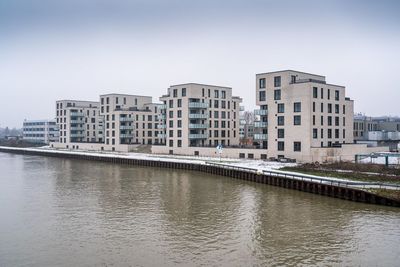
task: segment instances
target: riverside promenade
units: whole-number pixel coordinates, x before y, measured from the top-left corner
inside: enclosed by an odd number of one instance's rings
[[[121,164],[191,170],[230,177],[254,182],[272,185],[317,194],[354,201],[368,203],[400,207],[400,201],[377,195],[368,191],[368,189],[377,189],[400,190],[400,185],[383,183],[363,182],[355,181],[339,178],[325,177],[301,174],[296,172],[280,171],[279,168],[286,166],[293,166],[293,163],[287,163],[271,162],[259,160],[252,160],[222,159],[206,157],[164,155],[159,155],[139,153],[120,153],[67,150],[58,150],[45,147],[39,148],[28,148],[0,147],[0,152],[31,155],[101,161]]]

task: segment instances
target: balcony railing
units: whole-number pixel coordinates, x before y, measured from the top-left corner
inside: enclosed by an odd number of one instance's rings
[[[267,115],[268,114],[268,110],[264,110],[256,109],[258,110],[254,110],[254,114],[257,115]]]
[[[160,133],[158,133],[157,136],[157,138],[165,139],[166,138],[166,134]]]
[[[84,113],[80,112],[71,112],[70,115],[72,117],[83,117],[84,115]]]
[[[263,128],[267,127],[268,123],[266,122],[265,122],[258,121],[254,122],[254,127],[259,128]]]
[[[134,118],[132,117],[120,117],[120,121],[123,122],[130,122],[134,121]]]
[[[84,129],[84,127],[70,127],[70,130],[73,131],[83,131]]]
[[[189,102],[189,108],[195,108],[206,109],[210,106],[209,105],[208,103],[196,102]]]
[[[161,110],[165,110],[167,107],[167,105],[165,104],[160,105],[159,107]]]
[[[82,120],[71,120],[70,123],[73,124],[81,124],[85,122]]]
[[[165,129],[166,128],[166,124],[158,124],[157,127],[157,129]]]
[[[208,134],[189,134],[189,139],[206,139],[208,138]]]
[[[75,138],[73,137],[77,138],[80,138],[86,136],[82,133],[73,133],[75,134],[70,134],[70,137]]]
[[[189,114],[189,119],[208,119],[208,114],[201,114],[195,113],[197,114]]]
[[[254,140],[267,140],[268,138],[268,134],[254,134]]]
[[[132,134],[120,134],[120,138],[132,138],[135,136]]]
[[[160,116],[159,114],[159,119],[164,120],[166,119],[166,115],[165,114],[161,114]]]
[[[192,129],[204,129],[209,127],[209,125],[207,124],[189,124],[189,128]]]
[[[134,126],[132,125],[124,125],[126,126],[121,126],[119,127],[121,131],[122,130],[130,130],[134,129]]]

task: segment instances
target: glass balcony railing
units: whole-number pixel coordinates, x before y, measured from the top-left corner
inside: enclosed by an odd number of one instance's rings
[[[120,117],[120,121],[125,122],[129,122],[134,121],[134,118],[132,117]]]
[[[120,126],[120,130],[133,130],[134,128],[134,126],[132,125],[126,125],[124,126]]]
[[[81,124],[85,122],[82,120],[71,120],[70,123],[73,124]]]
[[[84,134],[82,133],[74,133],[69,135],[71,136],[69,137],[76,138],[80,138],[84,137]]]
[[[208,138],[208,134],[189,134],[189,139],[206,139]]]
[[[204,129],[209,127],[209,125],[207,124],[189,124],[189,128],[192,129]]]
[[[165,110],[167,107],[167,105],[165,104],[160,105],[159,107],[161,110]]]
[[[166,127],[166,125],[164,124],[158,124],[157,127],[157,129],[165,129]]]
[[[195,108],[206,109],[210,106],[209,105],[208,103],[196,102],[189,102],[189,108]]]
[[[72,117],[83,117],[84,115],[84,113],[80,112],[71,112],[70,115]]]
[[[189,114],[189,119],[208,119],[208,114],[201,114],[195,113],[197,114]]]
[[[254,114],[257,115],[267,115],[268,114],[268,110],[264,110],[256,109],[258,110],[254,110]]]
[[[258,121],[254,122],[254,127],[259,128],[263,128],[267,127],[268,123],[266,122],[265,122]]]
[[[166,138],[166,134],[160,133],[157,135],[157,138],[165,139]]]
[[[254,134],[254,140],[267,140],[268,138],[268,134]]]
[[[135,136],[132,134],[120,134],[120,138],[132,138]]]
[[[70,127],[70,130],[73,131],[83,131],[84,129],[84,127]]]

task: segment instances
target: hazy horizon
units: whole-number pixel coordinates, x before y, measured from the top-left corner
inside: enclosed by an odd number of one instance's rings
[[[326,76],[327,82],[346,86],[347,96],[355,100],[355,113],[361,112],[371,116],[400,115],[397,105],[400,98],[400,91],[397,87],[397,72],[400,68],[400,2],[396,1],[231,1],[117,1],[50,1],[18,0],[0,2],[0,87],[2,94],[0,101],[0,127],[21,127],[24,119],[51,119],[55,117],[55,100],[62,99],[98,100],[99,95],[112,92],[119,93],[151,95],[156,103],[170,85],[191,82],[228,86],[233,88],[233,94],[242,97],[245,108],[251,110],[255,108],[255,74],[285,69],[292,69]]]

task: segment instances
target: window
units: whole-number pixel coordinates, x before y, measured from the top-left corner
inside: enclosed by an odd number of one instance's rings
[[[296,152],[300,152],[301,150],[301,142],[294,142],[294,151]]]
[[[186,96],[186,88],[182,88],[182,97]]]
[[[324,111],[324,106],[322,102],[321,104],[321,113],[325,112]]]
[[[277,119],[277,123],[279,126],[283,126],[284,124],[284,116],[278,116]]]
[[[318,98],[318,88],[317,87],[313,87],[313,98]]]
[[[266,99],[266,91],[259,91],[259,101],[265,101]]]
[[[219,98],[219,91],[218,90],[214,90],[214,96],[215,98]]]
[[[324,138],[324,132],[322,128],[320,131],[320,138]]]
[[[259,88],[266,88],[266,82],[265,84],[266,79],[265,78],[261,78],[260,80],[259,78]]]
[[[332,104],[329,103],[328,106],[328,113],[332,113]]]
[[[214,100],[214,108],[219,108],[219,101],[218,100]]]
[[[339,91],[337,90],[335,90],[335,100],[338,101],[339,99]]]
[[[182,107],[182,99],[178,99],[177,102],[177,107]]]
[[[182,128],[182,120],[178,120],[177,122],[177,126],[178,128]]]
[[[338,114],[339,114],[339,104],[335,104],[335,113]]]
[[[313,104],[313,112],[315,112],[316,108],[315,107],[316,105],[314,101]]]
[[[177,117],[180,118],[182,117],[182,110],[178,110],[177,113]]]
[[[331,139],[332,137],[332,129],[328,129],[328,138]]]
[[[179,91],[177,89],[173,89],[173,97],[177,97],[178,95],[177,91]]]
[[[226,91],[221,91],[221,95],[222,99],[226,99]]]
[[[274,87],[280,87],[281,85],[281,76],[278,76],[274,77]]]
[[[347,106],[343,105],[343,114],[346,114],[346,107]]]
[[[330,116],[328,116],[328,126],[331,126],[332,124],[332,117]]]
[[[278,141],[277,143],[278,149],[276,150],[280,151],[284,151],[284,142],[282,141]]]
[[[335,138],[339,138],[339,129],[335,129]]]
[[[315,115],[313,115],[313,125],[315,125]]]
[[[345,117],[343,117],[343,126],[347,125],[346,124],[345,121]]]
[[[278,113],[284,113],[284,104],[280,103],[282,104],[278,104]]]
[[[339,126],[339,117],[335,117],[335,126]]]
[[[295,75],[291,75],[291,83],[296,83],[296,76]]]
[[[328,94],[327,97],[329,101],[330,98],[330,89],[328,89]]]
[[[169,140],[169,147],[173,147],[173,140]]]
[[[320,119],[321,121],[321,127],[324,123],[324,120],[322,115]]]
[[[180,147],[182,147],[182,140],[178,140],[177,142],[177,146]]]
[[[294,118],[294,125],[301,125],[301,116],[299,115],[295,115]]]
[[[277,89],[279,90],[274,90],[274,100],[280,100],[281,98],[281,90]]]
[[[284,129],[277,129],[277,135],[278,137],[276,138],[284,138]]]
[[[294,105],[294,112],[301,112],[301,102],[295,102]]]
[[[323,88],[320,89],[321,99],[325,98],[324,97],[324,93]]]
[[[343,129],[343,138],[345,138],[345,129]]]
[[[318,129],[314,128],[313,129],[313,139],[317,139],[318,137]]]
[[[171,100],[173,99],[169,100],[169,108],[173,108],[173,100]]]

